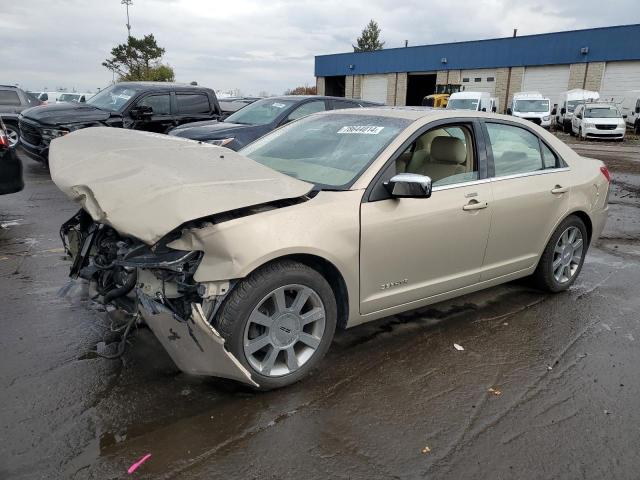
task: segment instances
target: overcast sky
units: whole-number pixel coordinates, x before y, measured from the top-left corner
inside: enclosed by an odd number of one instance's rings
[[[261,91],[279,94],[288,88],[315,83],[313,72],[314,55],[352,51],[351,45],[370,18],[379,22],[386,48],[403,46],[405,38],[412,45],[510,36],[515,26],[521,35],[611,25],[640,23],[640,0],[538,0],[524,1],[502,0],[320,0],[316,1],[292,0],[135,0],[130,12],[132,35],[154,34],[159,44],[166,49],[165,61],[174,68],[177,82],[195,81],[218,90],[238,88],[245,94],[257,94]],[[35,90],[62,87],[93,91],[108,84],[113,76],[101,65],[113,46],[126,40],[126,10],[119,0],[67,0],[63,2],[38,0],[0,0],[0,83],[17,84]]]

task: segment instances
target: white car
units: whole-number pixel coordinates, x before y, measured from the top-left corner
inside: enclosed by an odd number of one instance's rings
[[[588,138],[595,138],[623,140],[626,132],[626,125],[623,117],[616,105],[608,103],[586,103],[576,107],[572,120],[572,133],[578,136],[579,140],[584,140]]]

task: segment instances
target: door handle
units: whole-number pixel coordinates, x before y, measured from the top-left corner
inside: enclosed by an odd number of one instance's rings
[[[488,207],[488,203],[486,202],[479,202],[476,200],[472,200],[467,204],[465,205],[461,208],[465,211],[472,211],[484,209]]]
[[[556,185],[551,191],[552,194],[562,194],[568,192],[569,188],[567,187],[563,187],[559,185]]]

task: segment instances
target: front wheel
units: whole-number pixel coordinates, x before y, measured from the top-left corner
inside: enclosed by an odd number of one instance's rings
[[[214,324],[226,341],[227,348],[249,371],[261,390],[269,390],[289,385],[301,379],[317,366],[327,351],[334,335],[337,317],[336,301],[331,287],[319,272],[303,264],[292,261],[281,261],[264,266],[239,283],[222,305]]]
[[[588,240],[587,231],[583,221],[579,217],[571,215],[565,219],[554,232],[545,248],[533,277],[534,282],[539,288],[552,292],[558,292],[566,290],[573,284],[580,272],[583,265],[588,246]]]
[[[19,140],[19,131],[18,127],[17,127],[12,124],[8,123],[4,126],[6,126],[6,131],[9,144],[10,147],[14,147],[18,144]]]

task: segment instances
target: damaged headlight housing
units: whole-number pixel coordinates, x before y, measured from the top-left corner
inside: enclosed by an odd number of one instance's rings
[[[50,141],[54,139],[65,135],[71,132],[69,129],[47,128],[43,128],[41,131],[42,138],[45,140]]]
[[[228,137],[230,138],[218,139],[208,140],[205,142],[212,145],[221,146],[225,146],[235,140],[235,137]]]

